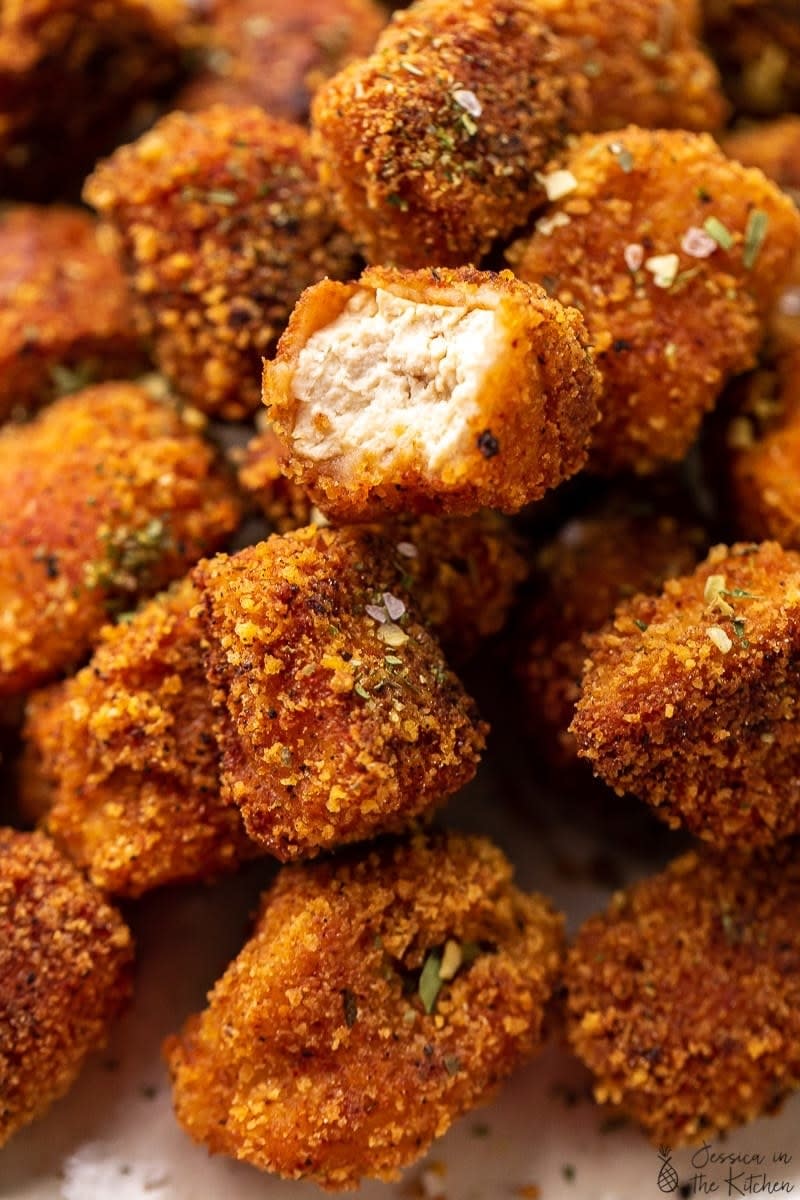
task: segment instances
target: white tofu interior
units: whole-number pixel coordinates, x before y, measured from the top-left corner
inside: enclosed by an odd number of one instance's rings
[[[293,394],[298,403],[294,432],[295,451],[318,462],[353,454],[368,456],[389,469],[394,459],[406,459],[411,451],[433,473],[462,448],[478,412],[479,394],[488,368],[505,349],[507,340],[497,311],[417,302],[377,289],[375,293],[357,292],[336,320],[311,336],[300,353],[293,380]]]

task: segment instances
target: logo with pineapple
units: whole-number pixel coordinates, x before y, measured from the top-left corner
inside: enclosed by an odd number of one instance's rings
[[[673,1193],[679,1188],[679,1178],[671,1160],[671,1152],[669,1148],[661,1146],[658,1152],[661,1164],[657,1179],[657,1184],[660,1191],[666,1194]]]

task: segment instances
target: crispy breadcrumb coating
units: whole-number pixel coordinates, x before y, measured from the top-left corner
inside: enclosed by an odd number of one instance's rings
[[[800,1085],[800,949],[797,916],[800,899],[800,854],[796,840],[775,849],[768,857],[689,853],[674,861],[664,872],[615,895],[608,912],[585,922],[569,954],[566,974],[568,1031],[571,1046],[595,1076],[595,1096],[631,1115],[658,1145],[672,1146],[710,1141],[715,1134],[778,1109],[785,1096]]]
[[[120,916],[41,833],[24,834],[0,828],[0,1145],[26,1124],[43,1114],[73,1084],[88,1053],[104,1045],[110,1025],[128,1000],[131,989],[132,938]]]
[[[388,17],[385,10],[374,0],[305,0],[301,6],[294,0],[234,0],[217,0],[208,25],[203,66],[198,76],[179,95],[176,106],[194,112],[216,103],[257,104],[275,117],[301,122],[308,118],[311,96],[321,83],[353,60],[368,55]]]
[[[489,1098],[500,1081],[541,1046],[544,1011],[558,978],[562,948],[561,919],[541,896],[524,894],[511,884],[512,866],[489,841],[450,834],[385,843],[315,865],[284,868],[264,900],[254,936],[213,989],[208,1008],[165,1044],[178,1119],[189,1134],[214,1152],[227,1154],[289,1178],[311,1179],[331,1190],[356,1187],[362,1178],[394,1179],[462,1114]]]
[[[60,207],[17,206],[0,212],[0,421],[34,407],[63,392],[97,379],[126,377],[144,366],[146,361],[134,331],[126,281],[117,260],[102,243],[96,223],[83,210]]]
[[[505,623],[518,586],[529,574],[521,542],[508,521],[495,513],[484,511],[469,517],[441,517],[430,515],[372,524],[368,527],[394,545],[395,559],[414,598],[422,618],[438,638],[449,660],[462,661],[472,656],[481,640],[498,633]],[[310,523],[317,514],[304,488],[292,482],[282,471],[283,447],[273,430],[267,427],[249,442],[239,469],[239,481],[245,491],[251,494],[275,530],[285,533]]]
[[[800,208],[800,116],[786,115],[779,119],[738,129],[721,140],[725,153],[748,166],[757,167],[777,183]],[[800,247],[798,247],[785,287],[778,296],[770,322],[770,337],[776,348],[800,346]]]
[[[34,790],[26,808],[36,809],[44,780],[50,785],[52,804],[43,815],[47,831],[98,887],[118,895],[135,896],[162,884],[213,877],[257,853],[257,848],[245,835],[238,810],[221,802],[214,712],[205,673],[203,637],[196,610],[199,597],[189,580],[145,606],[129,623],[107,628],[90,663],[72,679],[45,690],[29,701],[25,734],[28,747],[21,791]]]
[[[695,437],[703,414],[712,408],[727,379],[754,366],[766,320],[790,268],[800,234],[800,216],[789,199],[760,173],[727,160],[709,136],[675,131],[647,131],[632,127],[615,134],[583,137],[556,165],[563,173],[564,198],[550,206],[532,234],[509,250],[508,259],[521,279],[543,285],[562,303],[579,306],[589,329],[604,382],[601,419],[590,451],[590,466],[606,474],[629,468],[643,474],[684,456]]]
[[[160,96],[180,72],[180,27],[187,14],[182,0],[5,0],[0,7],[0,178],[4,195],[51,200],[55,189],[68,190],[73,183],[78,184],[99,154],[111,150],[138,102]]]
[[[110,614],[133,608],[140,597],[157,591],[222,542],[236,526],[241,506],[211,447],[179,413],[135,384],[107,383],[60,399],[25,426],[8,426],[0,431],[0,642],[0,696],[26,691],[81,660]]]
[[[134,292],[136,316],[142,333],[152,339],[155,360],[178,392],[203,411],[228,418],[242,417],[259,405],[261,356],[272,350],[296,300],[305,287],[326,276],[347,277],[354,265],[351,241],[335,226],[326,195],[320,189],[306,131],[271,117],[259,109],[218,105],[201,114],[170,113],[135,143],[121,148],[88,179],[83,194],[116,231]]]
[[[705,16],[705,36],[721,69],[725,86],[735,105],[743,112],[765,116],[777,115],[800,106],[800,15],[796,0],[704,0]]]
[[[580,128],[597,132],[620,128],[634,122],[643,127],[714,131],[724,123],[727,107],[714,64],[699,43],[700,19],[699,0],[578,0],[537,0],[537,10],[556,35],[575,43],[582,69],[588,80],[589,107]]]
[[[585,110],[587,85],[576,47],[551,33],[534,0],[467,0],[456,6],[448,0],[418,0],[406,10],[395,13],[370,57],[345,69],[317,92],[312,105],[312,121],[323,180],[335,194],[341,220],[370,262],[410,267],[453,266],[479,261],[496,239],[509,236],[545,196],[537,175]]]
[[[517,669],[529,710],[530,725],[540,751],[556,766],[574,761],[578,750],[573,736],[568,730],[580,692],[580,680],[586,653],[583,635],[604,626],[622,600],[638,593],[659,592],[665,580],[692,571],[707,546],[705,532],[698,523],[660,503],[656,495],[651,500],[632,492],[618,492],[569,520],[536,554],[533,588],[521,612],[524,640],[517,656]]]
[[[437,643],[418,620],[391,554],[374,535],[356,530],[310,527],[198,565],[193,576],[203,599],[210,682],[219,689],[225,719],[221,721],[222,797],[240,807],[248,834],[278,858],[289,859],[404,827],[473,778],[487,732],[458,679],[448,669]]]
[[[776,357],[774,363],[746,377],[733,391],[734,409],[727,426],[727,494],[733,524],[740,536],[756,539],[772,538],[786,548],[800,549],[800,342]]]
[[[800,555],[771,542],[715,547],[693,574],[667,582],[660,597],[639,596],[618,607],[614,620],[587,640],[590,657],[585,668],[582,693],[571,728],[583,757],[620,794],[631,792],[646,800],[673,827],[681,826],[719,846],[770,844],[800,831]]]
[[[598,414],[600,382],[580,315],[513,278],[513,274],[441,269],[412,272],[372,267],[348,285],[325,281],[304,293],[279,344],[275,360],[264,366],[264,401],[274,428],[286,447],[286,469],[326,514],[339,521],[377,520],[389,513],[473,513],[486,506],[514,512],[581,468],[585,461],[587,441]]]

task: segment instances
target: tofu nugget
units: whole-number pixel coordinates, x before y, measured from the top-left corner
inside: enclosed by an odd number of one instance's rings
[[[79,384],[114,377],[123,378],[145,365],[144,355],[132,326],[132,316],[126,281],[116,257],[103,244],[95,222],[83,211],[64,207],[41,208],[21,206],[0,211],[0,421],[24,412]]]
[[[237,523],[240,505],[210,446],[175,410],[135,384],[109,383],[60,399],[29,424],[0,430],[0,626],[0,696],[25,691],[80,662],[110,615],[134,607],[141,596],[156,592],[221,543]]]
[[[556,766],[574,761],[578,750],[569,729],[580,692],[580,680],[586,653],[584,635],[606,624],[620,601],[637,593],[659,591],[665,580],[693,570],[706,545],[705,534],[699,523],[653,499],[633,493],[619,492],[568,521],[551,541],[542,546],[536,557],[532,593],[521,614],[526,637],[517,657],[517,670],[529,708],[530,725],[541,752]]]
[[[733,412],[727,426],[727,494],[732,522],[740,536],[757,539],[773,538],[786,548],[800,549],[800,342],[780,354],[774,363],[753,373],[732,389]]]
[[[0,8],[0,177],[4,194],[44,200],[78,185],[98,154],[111,150],[139,101],[157,97],[179,76],[182,22],[186,17],[187,0],[18,0],[4,0]]]
[[[51,791],[43,816],[46,829],[98,887],[119,895],[134,896],[162,884],[210,877],[259,852],[244,832],[239,811],[221,801],[214,711],[205,673],[203,638],[196,610],[198,595],[189,580],[145,606],[128,624],[107,627],[90,663],[72,679],[45,690],[29,701],[26,728],[27,754],[23,772],[23,795],[34,793],[27,810],[35,809],[44,783]]]
[[[703,414],[712,408],[728,378],[753,367],[767,319],[790,269],[800,234],[800,216],[789,199],[760,173],[727,160],[709,136],[675,131],[647,131],[632,127],[615,134],[583,137],[550,173],[551,188],[562,196],[538,221],[533,235],[512,247],[507,257],[522,280],[543,285],[561,302],[581,307],[604,379],[602,417],[592,444],[590,466],[604,474],[629,469],[648,474],[664,462],[682,459],[696,436]]]
[[[706,131],[720,128],[728,111],[715,65],[700,46],[700,0],[570,0],[537,0],[537,10],[556,34],[575,43],[582,71],[588,79],[589,106],[580,127],[584,130],[600,131],[620,128],[634,122],[644,127]]]
[[[800,1085],[800,942],[797,917],[800,906],[800,851],[795,840],[762,857],[689,853],[674,861],[664,872],[615,895],[608,912],[585,922],[569,955],[566,973],[568,1040],[595,1077],[595,1098],[616,1105],[638,1122],[656,1143],[666,1146],[705,1142],[736,1125],[776,1111],[787,1094]]]
[[[202,71],[178,96],[177,107],[194,112],[216,103],[257,104],[271,114],[284,119],[303,122],[308,118],[311,96],[319,85],[349,62],[370,53],[388,14],[375,0],[305,0],[301,6],[292,0],[216,0],[207,26]]]
[[[582,756],[588,759],[596,772],[620,794],[631,792],[647,801],[673,827],[681,826],[719,846],[771,844],[800,830],[800,555],[768,542],[715,547],[693,574],[667,582],[660,597],[638,596],[618,608],[613,622],[587,640],[590,656],[583,678],[583,690],[571,728]]]
[[[130,277],[140,331],[152,340],[155,360],[179,393],[205,412],[236,419],[257,408],[260,392],[261,356],[272,350],[298,296],[306,286],[326,276],[345,278],[353,269],[353,250],[349,239],[335,225],[327,198],[319,186],[306,131],[271,117],[259,109],[218,105],[200,114],[170,113],[134,144],[123,147],[97,168],[86,184],[85,197],[115,229]]]
[[[369,267],[358,281],[347,285],[325,281],[305,293],[295,309],[275,359],[264,367],[264,400],[275,429],[287,448],[287,470],[326,514],[337,520],[374,520],[389,512],[473,513],[486,506],[514,512],[581,468],[596,417],[600,383],[580,315],[504,273],[477,272],[471,268],[412,272]]]
[[[121,917],[41,833],[24,834],[0,828],[0,1098],[0,1144],[44,1112],[72,1086],[88,1053],[105,1044],[111,1023],[129,998],[131,987],[132,938]]]
[[[456,6],[449,0],[417,0],[408,9],[395,13],[371,57],[347,68],[318,90],[312,105],[312,124],[324,182],[332,188],[342,221],[370,262],[410,267],[453,266],[479,261],[497,238],[509,236],[544,197],[536,175],[557,149],[586,104],[586,84],[576,47],[552,34],[534,0],[467,0]]]
[[[188,1133],[215,1153],[227,1154],[288,1178],[312,1180],[331,1190],[356,1187],[363,1178],[394,1179],[461,1115],[490,1097],[500,1081],[541,1046],[544,1010],[557,982],[562,948],[561,920],[542,897],[522,893],[511,883],[511,865],[489,841],[451,834],[381,844],[316,865],[284,868],[264,900],[254,935],[212,991],[208,1008],[165,1044],[178,1119]]]
[[[219,689],[225,717],[220,726],[223,796],[241,809],[248,834],[278,858],[289,859],[406,826],[457,790],[474,775],[486,732],[458,679],[447,668],[438,645],[417,618],[393,560],[374,535],[353,530],[310,527],[199,565],[193,574],[204,601],[210,681]]]

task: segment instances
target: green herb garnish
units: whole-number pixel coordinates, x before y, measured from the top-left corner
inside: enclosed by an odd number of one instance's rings
[[[767,213],[762,210],[754,209],[749,216],[745,234],[743,253],[743,266],[750,271],[756,262],[766,237],[769,221]]]
[[[438,996],[442,986],[442,980],[440,976],[441,952],[434,950],[429,953],[423,965],[419,980],[418,993],[426,1013],[430,1014],[434,1012]]]
[[[734,243],[733,237],[723,222],[713,216],[706,219],[703,225],[705,231],[723,250],[730,250]]]

